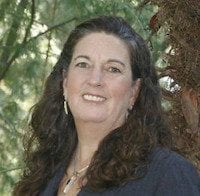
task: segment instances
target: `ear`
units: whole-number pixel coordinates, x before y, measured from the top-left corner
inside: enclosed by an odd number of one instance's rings
[[[67,76],[67,71],[68,70],[64,69],[63,68],[62,73],[63,81]]]
[[[132,86],[132,90],[131,94],[130,103],[129,109],[133,109],[132,108],[135,102],[136,101],[140,91],[141,83],[141,79],[137,79],[136,82],[135,80]]]

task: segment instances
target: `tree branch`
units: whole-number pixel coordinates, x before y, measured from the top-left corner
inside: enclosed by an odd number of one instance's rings
[[[33,24],[35,16],[35,0],[32,0],[31,13],[31,19],[26,29],[24,38],[22,42],[21,46],[18,47],[23,47],[27,40],[27,38],[30,32],[30,30]],[[15,53],[14,54],[9,61],[10,62],[4,62],[4,63],[6,66],[4,70],[1,75],[0,80],[0,81],[4,78],[10,67],[13,61],[17,58],[19,49],[16,49]]]
[[[163,97],[170,101],[173,101],[173,96],[175,95],[171,92],[163,88],[161,89],[162,95]]]
[[[51,45],[52,35],[52,31],[51,31],[47,34],[48,44],[46,52],[45,65],[49,64],[48,63],[49,58],[51,50]],[[51,22],[54,23],[55,16],[56,12],[57,4],[57,0],[54,0],[54,4],[51,12],[52,13],[51,18]],[[44,66],[43,67],[43,75],[42,73],[43,77],[41,78],[46,78],[46,73],[47,73],[45,69],[47,68]],[[42,86],[44,86],[44,82],[45,82],[43,79],[42,84],[43,82]]]
[[[64,25],[73,21],[74,20],[76,20],[76,17],[74,17],[70,19],[61,23],[55,25],[47,29],[46,31],[42,32],[35,36],[29,39],[26,43],[28,43],[35,39],[36,39],[41,36],[49,32],[50,31],[51,31]]]
[[[151,1],[149,0],[143,0],[138,6],[138,7],[136,8],[141,9],[147,4]]]
[[[23,17],[24,11],[26,9],[28,2],[27,0],[21,0],[18,5],[17,8],[16,12],[14,13],[12,25],[11,24],[10,30],[8,34],[5,46],[9,48],[7,50],[3,50],[0,60],[1,63],[0,64],[1,69],[0,70],[0,82],[5,76],[5,75],[9,69],[10,65],[9,63],[8,65],[8,60],[10,56],[11,53],[13,52],[12,49],[15,46],[16,42],[17,33],[20,27],[21,22]]]
[[[42,32],[26,41],[26,42],[19,44],[19,48],[22,48],[30,42],[45,34],[49,32],[66,24],[73,21],[74,20],[76,20],[76,17],[74,17],[68,20],[53,26],[46,30],[47,31]],[[17,49],[13,55],[10,59],[6,64],[6,68],[0,78],[0,81],[4,78],[6,73],[11,65],[19,55],[20,53],[20,49]]]
[[[176,73],[177,73],[177,70],[175,69],[166,69],[162,71],[161,72],[158,76],[159,79],[164,77],[168,76],[172,78],[174,78]]]
[[[77,18],[75,17],[74,17],[68,20],[58,24],[51,27],[45,31],[40,33],[37,35],[33,37],[28,40],[27,39],[28,36],[33,23],[34,23],[35,13],[35,0],[32,0],[31,15],[31,19],[29,25],[27,27],[24,38],[22,42],[22,43],[17,47],[22,48],[30,42],[47,33],[68,23],[71,22]],[[4,69],[1,71],[0,76],[0,81],[4,78],[9,69],[11,65],[19,55],[21,50],[20,49],[16,49],[16,50],[10,59],[9,57],[8,56],[8,51],[6,51],[6,55],[4,54],[2,54],[1,62],[4,63],[1,65],[4,65]],[[26,2],[26,0],[21,0],[21,4],[22,3]],[[10,46],[10,44],[5,44],[8,45]],[[11,37],[15,37],[17,36],[13,36]],[[17,32],[15,31],[14,31],[15,33]],[[8,57],[9,58],[9,62],[8,59]],[[12,27],[11,28],[12,30]],[[13,33],[13,30],[12,31]],[[9,53],[10,55],[10,52]]]
[[[0,170],[0,173],[5,173],[10,172],[16,170],[23,169],[25,167],[15,167],[17,168],[6,169]]]
[[[31,10],[31,19],[28,26],[27,26],[24,38],[22,43],[25,43],[27,40],[27,38],[30,32],[30,30],[34,22],[35,14],[35,0],[30,0],[32,1]]]

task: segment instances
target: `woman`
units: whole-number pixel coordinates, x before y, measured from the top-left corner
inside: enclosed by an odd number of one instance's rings
[[[160,89],[154,67],[151,63],[149,51],[144,41],[122,18],[114,17],[99,17],[84,22],[73,30],[64,46],[61,56],[47,80],[43,96],[34,108],[30,125],[33,133],[28,143],[26,161],[27,167],[21,180],[15,188],[14,195],[39,195],[43,196],[58,195],[77,195],[81,196],[98,195],[135,195],[139,196],[150,195],[186,195],[195,196],[200,195],[200,179],[192,164],[179,155],[172,151],[171,136],[164,119],[161,108]]]

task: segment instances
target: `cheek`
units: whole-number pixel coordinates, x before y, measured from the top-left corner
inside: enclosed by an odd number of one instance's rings
[[[68,104],[72,112],[74,112],[74,110],[77,106],[78,105],[79,105],[82,99],[81,100],[81,95],[83,87],[83,82],[81,78],[76,76],[75,78],[72,74],[68,77],[68,80],[65,86],[66,86],[66,91],[68,102]]]
[[[64,83],[64,89],[69,97],[71,94],[72,93],[78,88],[78,82],[79,84],[78,77],[77,78],[75,74],[75,77],[73,72],[69,70],[67,77],[67,78]],[[74,79],[75,78],[77,79]]]
[[[112,88],[112,96],[120,101],[128,101],[129,97],[130,99],[131,93],[131,84],[130,82],[126,80],[122,80],[122,81],[114,83],[113,87]]]
[[[74,81],[68,81],[68,82],[65,87],[68,99],[74,96],[78,91],[78,86],[77,81],[72,82]]]

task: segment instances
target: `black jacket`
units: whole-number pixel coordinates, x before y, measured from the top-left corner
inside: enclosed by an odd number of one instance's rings
[[[103,192],[95,192],[89,191],[84,188],[78,193],[78,196],[200,196],[200,177],[193,165],[187,160],[180,155],[170,150],[161,148],[156,148],[151,156],[151,161],[149,166],[148,171],[144,178],[134,181],[130,181],[125,185],[120,187],[116,187],[107,190]],[[56,174],[49,182],[45,188],[40,194],[40,196],[56,196],[58,187],[61,179],[62,179],[65,169],[61,168]]]

